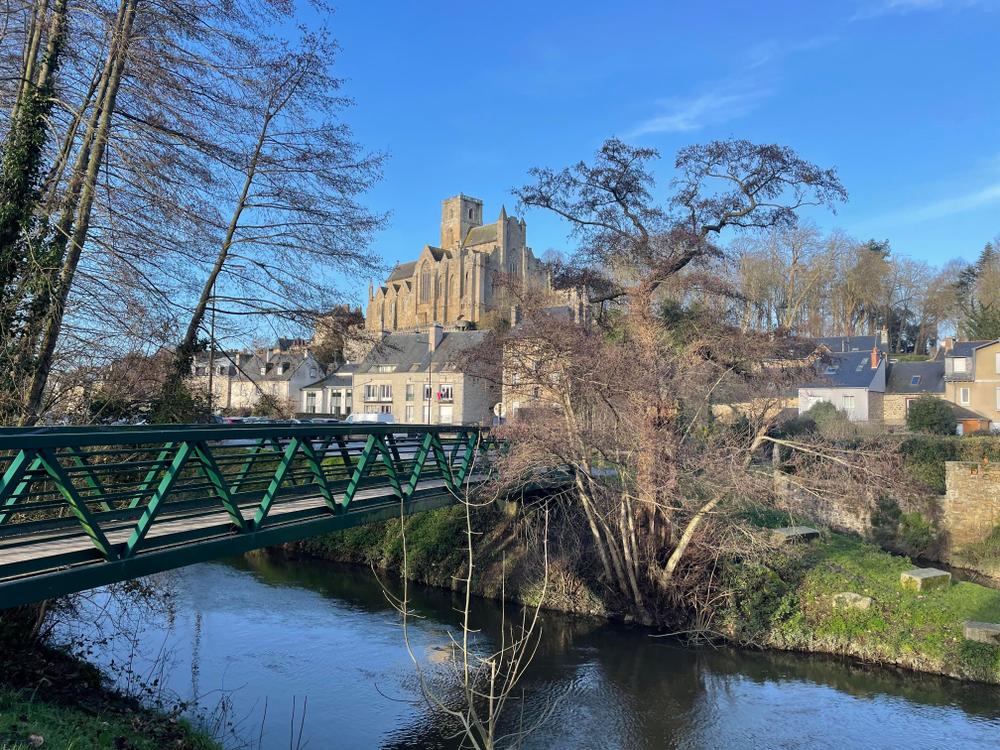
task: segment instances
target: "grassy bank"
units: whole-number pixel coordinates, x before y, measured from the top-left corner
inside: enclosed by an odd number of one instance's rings
[[[93,712],[70,706],[40,701],[26,691],[13,691],[0,689],[0,750],[25,750],[36,747],[81,750],[161,750],[165,748],[186,748],[190,750],[211,750],[219,746],[189,726],[182,720],[166,718],[143,710],[123,711],[112,709]]]
[[[777,548],[767,555],[765,564],[725,563],[722,582],[732,593],[716,613],[711,627],[737,644],[760,647],[846,655],[871,663],[888,664],[966,679],[1000,683],[1000,648],[963,640],[964,620],[1000,622],[1000,590],[960,581],[948,589],[920,594],[901,589],[899,574],[914,567],[908,558],[888,553],[850,536],[829,533],[810,543]],[[476,515],[476,594],[532,603],[538,591],[539,567],[522,518],[492,510]],[[460,584],[464,569],[465,515],[459,506],[413,516],[406,521],[410,579],[427,584],[452,588]],[[296,544],[292,549],[301,554],[399,572],[403,559],[397,521],[351,529]],[[599,587],[578,572],[589,568],[586,538],[568,533],[551,551],[548,608],[605,617],[613,614],[601,600]],[[868,610],[833,608],[834,595],[849,591],[874,599]]]
[[[542,521],[529,510],[512,514],[493,506],[477,508],[473,514],[473,536],[475,573],[472,584],[473,592],[480,596],[535,605],[539,599],[544,569],[539,538]],[[410,580],[429,585],[455,589],[464,585],[467,558],[465,510],[463,506],[451,506],[409,516],[406,520],[407,575]],[[283,549],[286,553],[361,565],[396,574],[402,573],[404,557],[398,519],[370,524],[290,544]],[[543,606],[552,610],[606,617],[609,612],[594,584],[579,573],[581,557],[586,557],[586,545],[571,524],[567,523],[563,538],[550,541],[549,579]]]
[[[166,715],[143,707],[136,701],[109,690],[97,668],[59,650],[42,646],[16,648],[9,644],[0,654],[0,750],[26,750],[37,747],[65,750],[160,750],[165,747],[180,750],[218,750],[219,745],[177,715]]]
[[[901,573],[914,567],[907,558],[893,555],[851,537],[831,533],[816,541],[780,550],[765,566],[734,567],[726,573],[735,593],[720,619],[727,634],[736,640],[776,648],[846,655],[871,663],[888,664],[960,678],[1000,683],[1000,647],[966,641],[962,635],[965,620],[1000,622],[1000,591],[973,583],[959,582],[945,589],[921,593],[904,590],[899,583]],[[873,598],[870,609],[835,608],[832,597],[846,591]]]

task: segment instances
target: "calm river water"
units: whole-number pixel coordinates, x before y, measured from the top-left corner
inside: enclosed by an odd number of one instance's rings
[[[1000,748],[1000,689],[884,670],[869,670],[826,658],[687,647],[641,630],[547,613],[539,649],[522,684],[525,725],[543,719],[523,745],[530,748],[901,748],[910,750]],[[444,722],[420,698],[414,669],[404,645],[398,619],[375,576],[367,570],[318,562],[242,559],[199,565],[168,574],[176,593],[176,617],[147,624],[139,642],[104,648],[97,657],[100,662],[130,663],[143,676],[157,675],[170,692],[218,715],[221,704],[236,731],[227,744],[267,748],[456,748]],[[412,626],[411,643],[443,695],[449,693],[445,645],[457,622],[460,600],[447,591],[410,586],[413,604],[421,616]],[[493,602],[477,601],[474,615],[484,645],[496,638],[502,611]]]

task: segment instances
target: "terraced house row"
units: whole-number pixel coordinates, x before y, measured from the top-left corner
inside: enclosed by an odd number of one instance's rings
[[[827,401],[846,413],[853,422],[880,422],[891,428],[904,426],[908,409],[915,399],[928,394],[951,403],[961,434],[987,430],[1000,431],[1000,340],[958,341],[952,338],[944,339],[931,358],[923,361],[897,361],[886,354],[883,341],[875,336],[816,340],[817,347],[823,354],[814,379],[799,386],[795,395],[799,414],[804,413],[820,401]]]

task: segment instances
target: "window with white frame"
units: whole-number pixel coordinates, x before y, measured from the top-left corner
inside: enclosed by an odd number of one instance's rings
[[[970,402],[970,388],[966,387],[959,388],[959,403],[962,405],[968,405]]]
[[[396,368],[395,365],[387,364],[381,364],[375,366],[375,371],[379,373],[389,373],[394,372]]]
[[[1000,352],[998,352],[995,356],[995,370],[996,374],[1000,374]]]
[[[842,398],[843,410],[848,413],[853,413],[855,406],[855,395],[844,395]]]
[[[426,424],[430,424],[430,405],[425,403],[422,408],[422,423]]]
[[[996,408],[999,413],[1000,411],[1000,388],[999,386],[996,390]]]
[[[442,402],[449,402],[453,401],[453,384],[440,384],[438,391],[438,400]]]
[[[952,366],[951,370],[955,373],[967,373],[969,370],[969,358],[961,357],[949,358]]]
[[[379,400],[384,401],[392,401],[392,388],[391,384],[379,384]]]
[[[450,404],[443,404],[439,406],[439,424],[453,424],[453,406]]]
[[[423,401],[430,401],[432,398],[432,388],[431,384],[423,384]]]
[[[405,387],[405,400],[409,402],[414,400],[414,383],[407,383]]]
[[[316,396],[316,392],[310,391],[306,393],[306,405],[305,411],[308,413],[316,413],[316,403],[317,399]]]
[[[405,421],[411,423],[414,421],[414,407],[411,403],[405,406]]]

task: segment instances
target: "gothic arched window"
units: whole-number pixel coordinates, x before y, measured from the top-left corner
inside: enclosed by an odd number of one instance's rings
[[[429,271],[425,266],[421,273],[420,278],[419,301],[423,303],[429,302],[430,298],[431,284],[431,276]]]

